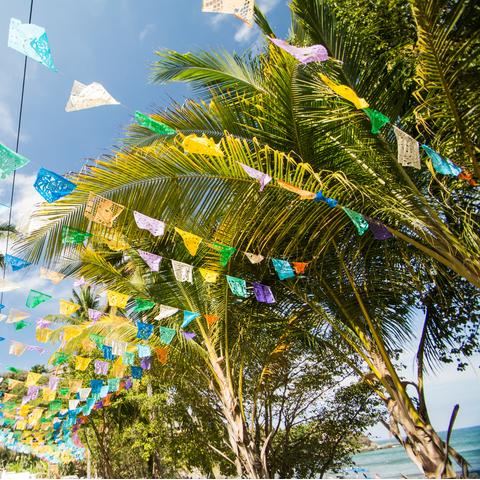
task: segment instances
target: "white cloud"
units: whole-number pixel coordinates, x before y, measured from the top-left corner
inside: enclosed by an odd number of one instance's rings
[[[16,133],[15,122],[13,116],[10,111],[10,110],[5,103],[0,101],[0,137],[12,140],[16,138]]]
[[[145,39],[147,35],[155,29],[155,25],[153,24],[146,24],[142,31],[140,32],[138,37],[140,42],[141,42]]]

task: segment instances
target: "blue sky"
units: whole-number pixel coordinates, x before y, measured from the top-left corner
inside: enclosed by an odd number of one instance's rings
[[[53,73],[41,65],[29,60],[27,74],[20,150],[32,163],[20,171],[17,177],[13,221],[21,229],[28,229],[28,214],[41,199],[32,186],[39,166],[62,173],[79,170],[87,160],[109,152],[111,146],[118,143],[135,110],[146,112],[169,104],[169,97],[179,101],[192,94],[187,87],[181,85],[155,86],[148,82],[149,67],[155,60],[154,50],[166,48],[183,52],[219,48],[241,51],[254,45],[258,38],[256,30],[247,28],[235,17],[201,13],[201,0],[35,0],[32,22],[46,28],[58,73]],[[450,366],[427,380],[427,393],[433,424],[440,429],[446,428],[453,404],[459,402],[461,407],[456,426],[480,425],[480,384],[477,358],[474,366],[460,375]],[[2,0],[0,20],[0,142],[14,149],[24,57],[7,47],[8,26],[11,16],[27,22],[30,0]],[[64,109],[74,79],[83,83],[100,82],[123,105],[103,107],[67,114]],[[39,278],[35,270],[13,275],[9,273],[8,278],[22,283],[22,289],[5,295],[6,313],[12,307],[25,309],[24,302],[30,288],[51,293],[55,298],[68,297],[72,282],[65,281],[56,287]],[[286,0],[259,0],[259,5],[268,14],[271,24],[279,37],[288,33],[289,17]],[[9,324],[0,323],[0,336],[34,345],[34,320],[52,311],[52,303],[37,307],[30,318],[32,325],[18,332]],[[8,341],[0,343],[0,372],[7,364],[22,368],[46,361],[47,357],[28,352],[21,357],[8,356]],[[8,203],[11,181],[0,181],[0,202]],[[375,428],[373,434],[386,437],[384,428]],[[406,356],[407,372],[413,372],[412,361]],[[0,221],[5,221],[8,213],[0,210]]]

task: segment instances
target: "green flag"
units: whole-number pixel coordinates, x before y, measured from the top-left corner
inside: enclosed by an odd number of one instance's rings
[[[221,266],[225,267],[231,257],[235,252],[236,248],[215,242],[213,244],[213,248],[220,252],[220,257],[219,262]]]
[[[137,312],[141,312],[152,309],[155,305],[155,302],[145,299],[135,299],[135,304],[134,311]]]
[[[26,302],[26,306],[29,308],[34,308],[44,302],[52,298],[51,295],[46,294],[35,290],[31,289],[27,298]]]
[[[176,134],[176,130],[173,129],[167,125],[161,122],[155,120],[148,116],[143,114],[137,111],[135,113],[135,118],[139,125],[152,131],[157,134],[167,136]]]
[[[342,208],[355,226],[359,235],[363,235],[368,229],[369,225],[366,219],[361,214],[346,207],[342,207]]]
[[[92,234],[84,231],[78,230],[72,227],[64,226],[62,229],[62,242],[65,244],[81,244],[87,239],[93,236]]]
[[[371,134],[378,134],[384,125],[390,122],[389,118],[380,112],[376,110],[368,108],[363,109],[363,110],[369,118],[371,123]]]

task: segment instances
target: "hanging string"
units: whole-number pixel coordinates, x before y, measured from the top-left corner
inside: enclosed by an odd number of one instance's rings
[[[17,131],[16,146],[15,151],[17,154],[19,150],[19,146],[21,127],[22,117],[24,97],[26,77],[27,65],[28,58],[29,57],[25,56],[24,64],[22,85],[20,105]],[[6,244],[5,251],[5,255],[8,253],[12,215],[14,195],[15,191],[16,171],[17,170],[13,170],[13,175],[9,211]],[[31,0],[30,7],[29,18],[28,23],[31,24],[33,10],[33,6],[34,0]],[[3,279],[5,279],[6,271],[6,265],[4,261],[3,270]],[[3,303],[4,292],[1,292],[0,299],[0,303]]]

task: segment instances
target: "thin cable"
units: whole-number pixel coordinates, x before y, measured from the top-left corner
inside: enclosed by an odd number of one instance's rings
[[[16,145],[15,152],[18,153],[19,147],[21,127],[23,108],[24,96],[26,79],[27,63],[29,57],[25,56],[22,85],[18,124],[17,131]],[[10,203],[7,232],[5,255],[7,255],[9,246],[11,224],[13,204],[15,189],[16,173],[16,169],[13,172],[12,186],[11,190]],[[34,0],[31,0],[30,7],[29,18],[28,22],[30,25],[32,18]],[[3,279],[5,279],[6,271],[6,264],[4,261],[3,270]],[[0,303],[3,303],[4,292],[1,292],[0,299]]]

